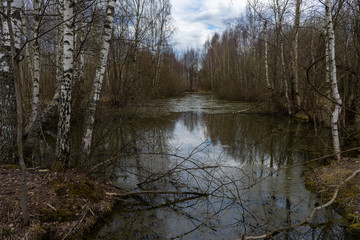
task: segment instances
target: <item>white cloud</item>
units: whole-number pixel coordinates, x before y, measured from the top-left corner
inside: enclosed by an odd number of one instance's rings
[[[246,0],[171,0],[172,4],[172,15],[174,19],[174,23],[176,27],[176,31],[174,36],[174,40],[178,45],[174,47],[179,51],[186,50],[188,47],[201,48],[204,42],[216,32],[221,33],[226,27],[225,21],[230,18],[237,17],[244,11],[246,4]]]

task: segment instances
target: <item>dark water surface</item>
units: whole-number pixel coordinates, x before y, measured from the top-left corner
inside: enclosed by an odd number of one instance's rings
[[[317,137],[311,125],[279,117],[235,114],[234,112],[250,107],[249,103],[219,101],[206,94],[189,94],[184,97],[158,101],[138,108],[140,112],[148,113],[152,111],[160,116],[157,120],[144,117],[139,119],[135,116],[125,120],[120,117],[107,118],[98,124],[102,125],[97,131],[96,154],[94,158],[98,162],[114,159],[98,167],[95,171],[106,176],[118,186],[136,191],[154,191],[162,194],[138,194],[135,199],[129,198],[127,203],[122,204],[107,220],[92,233],[90,239],[240,239],[243,234],[252,235],[263,234],[273,230],[298,223],[308,216],[312,208],[319,204],[319,199],[305,188],[304,171],[310,167],[304,163],[291,168],[293,164],[303,163],[312,158],[326,154],[327,150],[324,144],[330,137],[328,130],[319,131]],[[316,213],[311,224],[277,234],[274,239],[351,239],[344,231],[342,217],[332,209],[323,209]],[[203,193],[208,196],[198,196]]]

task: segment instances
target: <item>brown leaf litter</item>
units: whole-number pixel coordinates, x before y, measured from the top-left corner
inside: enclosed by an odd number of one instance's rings
[[[118,199],[118,190],[112,186],[89,178],[83,174],[72,170],[64,173],[35,170],[27,171],[27,205],[30,217],[30,225],[25,227],[22,224],[22,214],[20,206],[20,170],[15,166],[0,166],[0,239],[71,239],[76,237],[80,237],[88,231],[96,222],[100,218],[110,213]]]

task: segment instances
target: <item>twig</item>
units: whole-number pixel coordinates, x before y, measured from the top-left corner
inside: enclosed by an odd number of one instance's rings
[[[256,179],[253,184],[249,185],[243,189],[249,189],[261,182],[270,177],[275,173],[295,167],[307,164],[325,159],[331,157],[335,156],[335,154],[330,154],[328,155],[316,158],[300,163],[295,164],[285,167],[279,168],[269,174],[269,175],[259,179]],[[353,151],[358,150],[360,149],[360,147],[356,147],[356,148],[349,149],[341,152],[341,153],[345,153]]]
[[[182,195],[189,194],[201,196],[206,196],[207,194],[205,193],[181,191],[158,191],[146,190],[144,191],[133,192],[119,193],[107,193],[105,194],[114,196],[123,197],[132,195],[145,194],[153,193],[156,194],[178,194]]]
[[[87,214],[87,211],[85,210],[83,215],[81,217],[74,225],[64,237],[64,238],[61,239],[64,240],[71,234],[74,229],[76,229],[76,227],[78,227],[84,219]]]
[[[296,228],[305,224],[308,223],[315,213],[315,212],[319,210],[327,207],[333,204],[337,198],[338,192],[342,186],[346,185],[346,183],[353,179],[356,175],[360,173],[360,168],[355,171],[347,178],[339,184],[337,185],[333,194],[330,200],[324,204],[320,206],[313,208],[308,217],[299,223],[294,225],[289,226],[274,230],[271,232],[266,234],[255,236],[243,236],[242,239],[243,240],[264,239],[269,238],[283,231],[291,229]]]
[[[259,107],[269,102],[271,99],[269,99],[256,105],[248,108],[246,109],[241,110],[234,113],[242,113],[247,112],[251,110]]]

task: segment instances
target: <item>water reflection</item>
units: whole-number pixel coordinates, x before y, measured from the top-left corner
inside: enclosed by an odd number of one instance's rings
[[[237,239],[244,234],[261,234],[278,228],[297,223],[305,218],[318,201],[304,186],[304,165],[278,170],[297,163],[301,163],[318,154],[319,148],[323,148],[309,126],[305,124],[280,118],[267,116],[234,114],[235,111],[248,107],[248,104],[216,101],[209,95],[187,95],[187,96],[157,103],[165,111],[171,112],[167,117],[151,121],[145,119],[133,120],[127,124],[110,121],[112,126],[99,128],[96,160],[101,161],[112,156],[120,155],[117,160],[106,166],[114,183],[137,191],[145,189],[155,191],[177,191],[183,194],[148,194],[139,196],[138,206],[132,203],[122,205],[94,235],[93,239]],[[342,218],[331,209],[323,209],[316,214],[310,225],[281,233],[274,238],[281,239],[348,239],[341,224]],[[207,193],[208,197],[201,197],[188,192]],[[319,133],[326,139],[330,139],[326,130]]]

